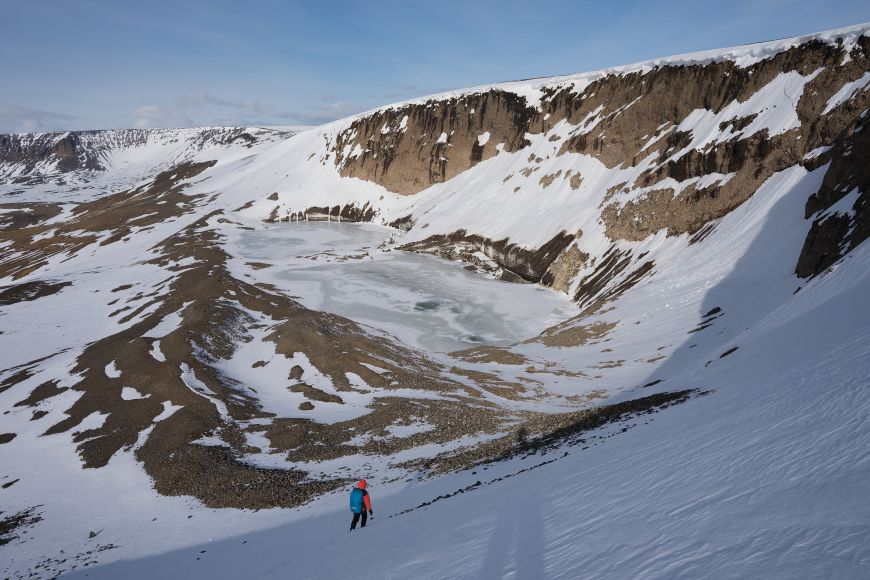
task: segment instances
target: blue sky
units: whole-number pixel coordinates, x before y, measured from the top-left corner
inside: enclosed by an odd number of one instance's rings
[[[0,0],[0,24],[4,36],[0,51],[0,132],[126,127],[258,124],[281,125],[316,124],[388,103],[454,88],[523,78],[574,73],[674,54],[797,35],[870,21],[870,4],[867,0],[631,1],[361,1],[204,1]]]

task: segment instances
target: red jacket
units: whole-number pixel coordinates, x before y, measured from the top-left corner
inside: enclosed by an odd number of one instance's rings
[[[369,512],[373,512],[372,511],[370,496],[366,490],[365,492],[366,486],[366,480],[363,479],[358,482],[357,487],[363,491],[363,498],[365,510]]]

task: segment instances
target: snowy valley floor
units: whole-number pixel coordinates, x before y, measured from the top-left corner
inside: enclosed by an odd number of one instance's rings
[[[597,445],[559,450],[423,482],[375,487],[372,492],[376,517],[370,527],[349,534],[344,493],[319,501],[320,514],[312,508],[275,527],[211,542],[189,541],[202,532],[191,524],[185,548],[145,558],[120,561],[73,577],[106,578],[190,577],[247,578],[629,578],[763,577],[768,578],[861,578],[870,573],[870,504],[865,500],[870,473],[870,388],[867,381],[870,325],[865,304],[869,280],[865,272],[851,272],[857,279],[810,315],[783,319],[761,336],[747,338],[739,352],[715,377],[687,373],[680,381],[687,386],[701,383],[714,392],[642,419],[624,433],[618,425],[604,430]],[[816,353],[789,338],[810,332],[830,339],[829,349]],[[485,485],[403,515],[389,516],[479,481]],[[557,461],[487,486],[486,482],[551,459]],[[150,511],[142,507],[142,527],[150,526]],[[853,307],[855,316],[843,317],[841,309]],[[183,523],[175,533],[186,537]]]
[[[672,385],[709,390],[710,394],[594,432],[584,445],[573,445],[433,479],[373,486],[374,521],[368,528],[351,533],[344,489],[297,510],[269,510],[257,513],[205,509],[186,499],[158,497],[146,491],[144,474],[136,468],[95,473],[91,494],[112,490],[97,538],[68,544],[66,552],[43,561],[50,571],[58,560],[96,549],[122,525],[126,545],[107,551],[123,558],[70,576],[94,578],[210,577],[217,578],[564,578],[568,577],[629,578],[763,577],[768,578],[861,578],[870,574],[870,504],[865,500],[870,473],[870,368],[870,313],[865,305],[870,286],[869,249],[862,246],[838,266],[837,276],[814,280],[799,293],[799,303],[781,309],[741,337],[739,350],[708,368],[683,371],[669,380]],[[49,444],[40,458],[47,477],[82,477],[74,456],[52,456]],[[71,521],[57,524],[79,527],[95,515],[70,511]],[[467,491],[406,513],[400,513],[461,489]],[[17,569],[17,556],[6,551],[7,566]],[[75,504],[80,498],[51,499]],[[813,342],[793,338],[813,336]]]

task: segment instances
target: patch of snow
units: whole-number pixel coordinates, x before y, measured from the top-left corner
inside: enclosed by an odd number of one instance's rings
[[[115,364],[115,360],[106,365],[105,369],[105,373],[107,377],[112,378],[118,378],[121,376],[121,372],[117,368]]]
[[[391,437],[405,438],[416,434],[425,433],[433,430],[436,428],[427,422],[422,420],[417,420],[405,425],[391,425],[385,428]]]
[[[141,393],[136,389],[128,386],[124,386],[122,390],[121,396],[123,400],[134,400],[148,398],[150,397],[150,394],[145,395]]]
[[[803,160],[807,161],[815,158],[825,153],[830,150],[831,150],[832,146],[822,146],[814,149],[810,151],[804,155]]]
[[[153,419],[155,423],[166,419],[173,415],[175,412],[184,407],[181,405],[174,405],[169,400],[161,402],[164,408],[162,412]]]
[[[845,84],[833,95],[828,100],[822,113],[823,115],[828,113],[841,104],[851,99],[857,93],[866,90],[870,82],[870,72],[865,72],[860,78]]]
[[[677,159],[689,151],[703,149],[712,143],[722,142],[735,138],[745,139],[763,130],[767,130],[771,137],[799,127],[801,123],[795,109],[806,84],[816,77],[823,69],[818,69],[806,76],[794,71],[779,74],[766,85],[743,102],[733,101],[717,112],[701,109],[697,109],[688,115],[677,127],[678,131],[692,133],[692,141],[682,149],[668,158]],[[747,126],[737,131],[730,122],[751,116],[755,116]],[[719,126],[725,126],[724,130]]]
[[[159,338],[153,342],[151,346],[150,353],[152,357],[156,360],[160,362],[166,362],[166,358],[161,349]]]
[[[183,311],[193,302],[187,302],[180,308],[163,317],[157,325],[143,335],[144,337],[160,339],[181,327]]]

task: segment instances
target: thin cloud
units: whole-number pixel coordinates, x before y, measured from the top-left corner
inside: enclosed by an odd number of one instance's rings
[[[150,105],[137,108],[132,112],[135,119],[133,126],[136,128],[170,128],[191,126],[195,124],[186,114],[174,109],[167,109],[157,106]]]
[[[192,95],[180,96],[176,98],[176,103],[179,108],[199,108],[211,106],[242,111],[252,114],[261,114],[265,112],[269,109],[258,101],[247,101],[224,99],[208,93],[203,93]]]
[[[207,126],[319,125],[357,113],[367,108],[358,104],[340,100],[325,100],[308,110],[285,110],[253,100],[249,101],[226,99],[207,93],[179,96],[168,104],[139,106],[128,113],[128,121],[118,125],[139,128],[169,128]],[[80,128],[82,118],[72,115],[0,103],[0,132],[18,132],[61,131]],[[195,119],[190,116],[195,111]]]
[[[367,108],[355,103],[338,100],[333,102],[322,103],[311,112],[299,115],[299,119],[303,124],[318,125],[329,122],[361,112]]]
[[[47,111],[14,105],[0,104],[0,131],[19,132],[54,131],[67,129],[81,118],[71,115]]]
[[[256,100],[242,100],[225,98],[205,92],[175,97],[175,106],[180,110],[195,110],[198,117],[208,117],[211,124],[256,125],[270,125],[286,123],[305,125],[318,125],[362,111],[365,107],[330,96],[321,96],[321,102],[310,110],[289,110]],[[150,119],[150,115],[145,117]]]

